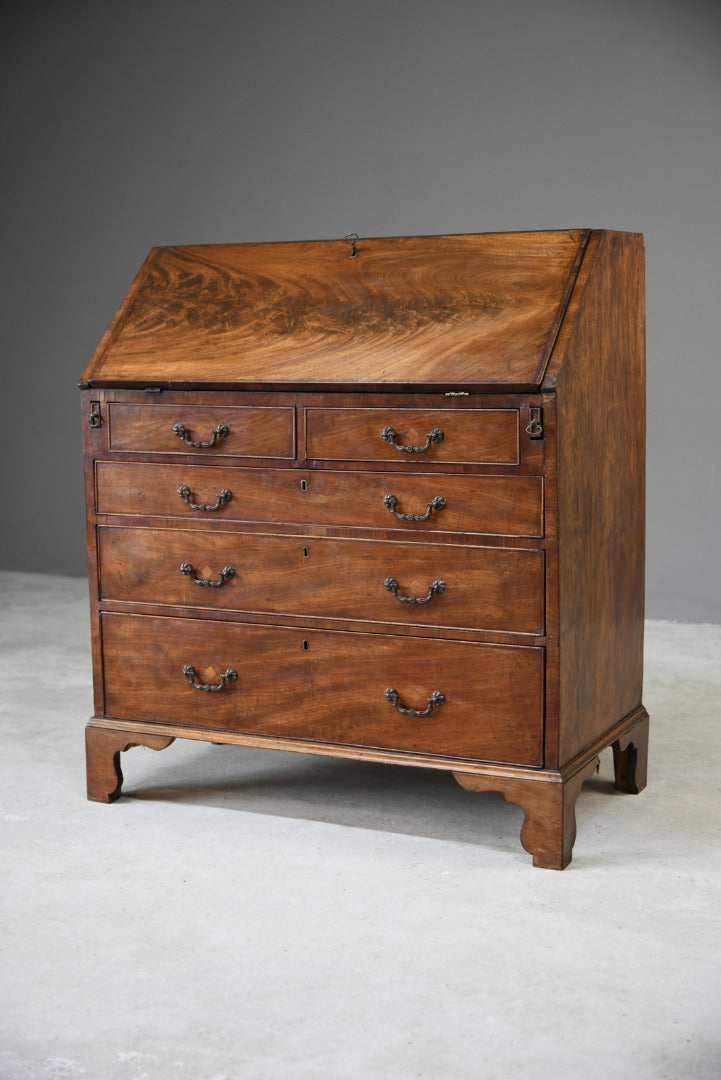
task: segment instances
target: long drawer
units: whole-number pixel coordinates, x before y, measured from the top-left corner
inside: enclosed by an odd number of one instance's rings
[[[402,529],[405,533],[444,532],[465,532],[537,537],[543,535],[543,478],[532,476],[434,474],[274,469],[249,469],[215,466],[194,466],[101,461],[96,463],[96,505],[97,513],[172,517],[203,522],[236,521],[351,526],[363,528]]]
[[[542,551],[452,544],[427,544],[248,534],[224,530],[177,530],[107,526],[99,529],[100,594],[103,599],[241,611],[458,628],[470,628],[538,634],[544,629],[544,555]]]
[[[462,643],[444,640],[248,625],[192,619],[106,614],[101,617],[104,656],[105,713],[109,717],[278,736],[323,742],[388,748],[534,766],[542,765],[544,651],[540,648]]]

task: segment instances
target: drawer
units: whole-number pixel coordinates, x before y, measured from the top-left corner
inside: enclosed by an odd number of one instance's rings
[[[436,462],[452,463],[519,464],[519,412],[515,409],[446,410],[440,409],[403,409],[390,407],[363,409],[329,409],[309,408],[306,412],[306,455],[308,459],[329,460],[406,461],[421,469],[424,464]]]
[[[295,455],[295,410],[291,407],[266,407],[136,404],[109,403],[109,448],[114,451],[166,454],[188,454],[292,459]]]
[[[534,766],[542,765],[543,705],[543,648],[475,644],[429,639],[224,623],[205,620],[107,614],[102,616],[105,704],[107,716],[339,744],[388,748]],[[398,710],[414,710],[410,716]]]
[[[330,525],[377,529],[397,529],[413,537],[429,532],[464,532],[536,537],[543,534],[543,478],[534,476],[475,476],[404,473],[273,470],[100,461],[96,463],[96,505],[97,513],[171,517],[217,524],[223,521],[278,522],[301,525]]]
[[[541,634],[544,627],[544,555],[542,551],[449,544],[427,544],[247,534],[221,530],[203,531],[115,527],[99,528],[100,597],[112,600],[347,620],[365,620],[400,624]]]

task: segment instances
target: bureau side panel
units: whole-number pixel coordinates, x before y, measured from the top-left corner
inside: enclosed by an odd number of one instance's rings
[[[643,660],[645,498],[645,338],[643,237],[631,234],[601,233],[598,242],[575,323],[566,341],[556,383],[558,419],[559,619],[559,764],[571,759],[641,703]]]

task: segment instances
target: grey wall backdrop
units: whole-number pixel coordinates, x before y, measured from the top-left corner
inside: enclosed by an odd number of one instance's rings
[[[5,12],[0,75],[3,84],[2,393],[0,437],[4,451],[0,568],[75,573],[85,572],[77,379],[148,249],[156,244],[327,238],[355,231],[366,236],[591,226],[645,232],[648,264],[648,615],[721,622],[720,376],[719,347],[721,240],[721,5],[715,0],[371,0],[360,2],[189,0],[26,0]]]

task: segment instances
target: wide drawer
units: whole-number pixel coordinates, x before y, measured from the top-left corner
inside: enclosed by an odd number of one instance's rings
[[[537,537],[543,534],[542,478],[534,476],[478,476],[342,471],[263,470],[221,467],[97,461],[96,466],[96,505],[97,513],[171,517],[204,522],[276,522],[303,525],[330,525],[402,530],[406,534],[418,535],[428,531],[485,533]]]
[[[107,614],[102,616],[106,716],[333,743],[388,748],[534,766],[542,765],[543,707],[543,650],[539,648],[462,643],[441,640],[238,624],[189,619]]]
[[[519,413],[517,409],[448,410],[438,409],[402,409],[389,407],[364,409],[310,408],[306,411],[306,455],[308,459],[327,460],[408,461],[418,467],[435,462],[456,463],[519,464]]]
[[[295,410],[290,407],[167,405],[162,404],[140,405],[117,403],[109,403],[109,448],[114,451],[168,454],[188,454],[292,459],[295,455]]]
[[[449,544],[424,544],[249,534],[221,530],[201,531],[116,527],[99,528],[100,591],[102,599],[262,613],[538,634],[544,631],[544,556],[542,551]]]

